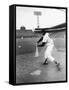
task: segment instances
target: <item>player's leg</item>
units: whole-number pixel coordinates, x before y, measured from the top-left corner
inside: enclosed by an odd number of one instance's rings
[[[46,58],[43,64],[44,65],[48,65],[48,58]]]
[[[59,71],[61,70],[60,65],[60,63],[55,60],[50,54],[48,57],[50,61],[54,63]]]
[[[50,61],[55,63],[55,64],[59,71],[60,69],[60,63],[58,63],[52,55],[53,47],[53,45],[51,45],[46,49],[48,49],[47,52],[47,56]]]
[[[60,63],[54,60],[53,62],[54,62],[58,70],[61,70]]]
[[[47,54],[47,50],[46,48],[44,55],[45,60],[44,61],[43,65],[48,65],[48,59]]]
[[[48,60],[49,58],[48,57],[51,52],[50,46],[47,46],[47,47],[44,54],[45,60],[43,64],[46,65],[44,64],[48,64]]]

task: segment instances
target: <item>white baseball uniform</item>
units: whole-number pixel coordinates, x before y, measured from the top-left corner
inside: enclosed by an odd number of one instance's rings
[[[47,47],[44,54],[45,60],[47,57],[50,61],[54,61],[54,58],[52,56],[52,52],[54,45],[53,39],[50,38],[48,33],[46,33],[43,37],[42,43],[43,42],[45,42]]]

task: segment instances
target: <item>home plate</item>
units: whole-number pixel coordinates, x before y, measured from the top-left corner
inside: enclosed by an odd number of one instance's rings
[[[41,70],[36,70],[30,73],[32,75],[36,75],[37,76],[41,74]]]

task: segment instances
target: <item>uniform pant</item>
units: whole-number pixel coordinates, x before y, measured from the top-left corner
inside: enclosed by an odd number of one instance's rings
[[[50,61],[54,61],[54,58],[52,57],[52,53],[54,45],[48,45],[45,51],[44,55],[45,59],[49,59]]]

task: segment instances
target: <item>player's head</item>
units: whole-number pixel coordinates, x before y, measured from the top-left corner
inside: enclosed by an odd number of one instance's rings
[[[49,35],[49,33],[46,33],[47,38]]]

